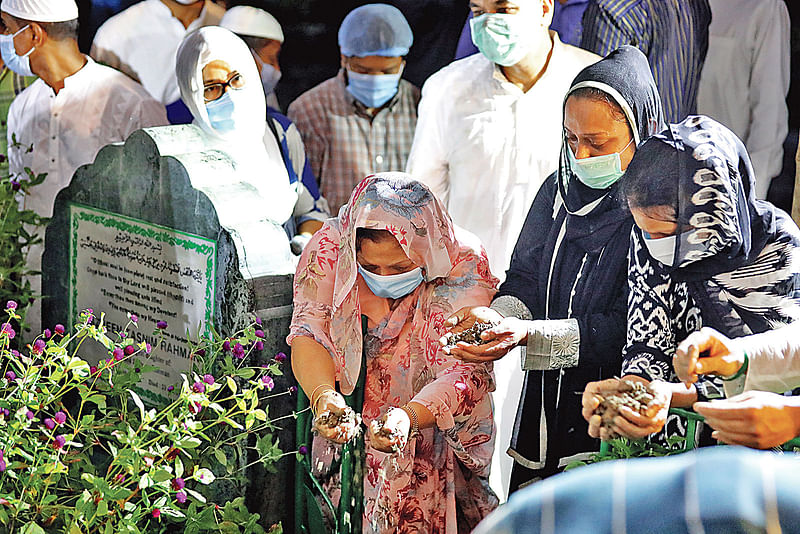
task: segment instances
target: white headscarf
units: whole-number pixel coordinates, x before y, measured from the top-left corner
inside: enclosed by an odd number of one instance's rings
[[[230,156],[237,175],[237,180],[249,183],[258,189],[263,198],[259,203],[268,217],[281,224],[291,217],[298,197],[296,185],[290,183],[277,141],[267,127],[265,98],[257,68],[250,50],[244,42],[229,30],[216,26],[207,26],[194,31],[186,36],[177,52],[176,73],[182,99],[193,115],[195,125],[199,127],[206,136],[208,148],[220,150]],[[237,71],[243,78],[246,84],[236,93],[236,107],[246,111],[237,116],[237,128],[229,132],[220,132],[211,125],[203,96],[204,85],[202,71],[205,66],[216,59],[226,62],[232,71]]]

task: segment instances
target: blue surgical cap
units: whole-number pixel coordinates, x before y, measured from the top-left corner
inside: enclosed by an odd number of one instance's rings
[[[406,56],[413,42],[413,36],[410,26],[400,10],[387,4],[367,4],[353,10],[346,16],[339,29],[338,38],[341,53],[347,57],[382,56],[387,57]]]

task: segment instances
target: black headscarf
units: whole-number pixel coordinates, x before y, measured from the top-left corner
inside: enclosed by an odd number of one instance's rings
[[[645,140],[665,127],[661,101],[648,61],[644,54],[635,47],[626,45],[617,49],[598,62],[583,69],[576,77],[564,100],[564,105],[571,94],[580,88],[590,87],[603,91],[621,108],[627,119],[637,147]],[[583,184],[572,171],[566,151],[570,150],[565,136],[562,145],[557,180],[560,195],[568,212],[571,216],[567,226],[567,238],[583,244],[586,250],[600,249],[628,219],[629,215],[618,195],[619,181],[606,190],[592,189]],[[584,217],[590,214],[594,217]]]
[[[643,144],[636,153],[626,172],[624,190],[633,206],[645,209],[658,205],[671,205],[675,210],[678,234],[684,234],[683,239],[677,239],[671,275],[682,280],[702,280],[721,273],[730,272],[752,262],[777,233],[776,210],[770,203],[755,198],[752,165],[743,143],[725,126],[705,116],[691,116],[680,123],[672,125]]]

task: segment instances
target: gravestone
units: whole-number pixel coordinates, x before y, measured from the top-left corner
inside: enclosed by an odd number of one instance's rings
[[[224,335],[250,324],[253,314],[261,317],[266,337],[260,358],[266,363],[279,351],[289,352],[284,342],[291,316],[292,276],[296,263],[283,228],[258,209],[266,203],[249,177],[236,172],[236,164],[226,153],[208,148],[198,127],[187,125],[140,129],[123,142],[103,147],[93,163],[77,169],[69,186],[57,195],[52,219],[46,230],[42,275],[44,325],[71,324],[79,311],[88,308],[104,313],[109,330],[119,330],[128,322],[128,313],[139,316],[136,341],[148,341],[159,320],[168,322],[164,341],[151,355],[159,370],[145,376],[140,393],[152,402],[166,399],[168,385],[175,384],[190,367],[188,336],[193,339],[214,327]],[[268,522],[289,521],[292,513],[283,493],[293,485],[292,461],[284,460],[274,475],[252,468],[248,504]],[[270,415],[292,414],[296,397],[285,395],[270,400]],[[294,449],[294,429],[291,419],[277,435],[283,450]],[[295,383],[286,363],[284,376],[275,378],[277,392]],[[94,358],[107,357],[98,345]]]

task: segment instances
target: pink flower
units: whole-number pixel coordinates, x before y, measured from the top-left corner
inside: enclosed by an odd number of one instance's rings
[[[134,314],[131,314],[130,317],[131,322],[136,323],[138,323],[138,316]]]
[[[60,411],[55,414],[53,418],[57,424],[58,423],[60,425],[65,423],[67,418],[65,413],[62,411]]]
[[[50,329],[45,329],[43,332],[43,336],[45,339],[49,339],[52,337],[52,333]]]
[[[195,392],[200,393],[204,393],[205,391],[205,385],[201,382],[195,382],[192,387]]]
[[[274,387],[274,382],[273,380],[270,376],[266,375],[261,378],[261,380],[265,388],[266,387],[270,392]]]
[[[8,336],[9,339],[14,339],[14,338],[16,334],[14,330],[10,324],[8,323],[3,323],[2,328],[1,330],[0,328],[0,335],[4,334]]]
[[[161,513],[160,509],[157,508],[153,510],[151,515],[152,515],[153,518],[157,519],[160,517]]]
[[[124,359],[124,351],[120,348],[118,347],[113,350],[113,356],[116,361],[120,361]]]
[[[284,352],[280,352],[275,355],[274,359],[279,362],[283,362],[286,361],[287,357],[287,356]]]
[[[61,324],[56,324],[54,328],[55,332],[60,335],[64,335],[65,333],[65,327]]]
[[[58,450],[62,449],[65,445],[66,443],[66,439],[64,435],[58,435],[54,440],[53,444],[53,448],[57,450]]]
[[[206,384],[211,385],[212,385],[216,382],[215,381],[214,377],[210,374],[205,374],[203,378],[203,380]]]
[[[176,494],[176,501],[181,504],[185,503],[187,499],[187,494],[182,491],[178,491]]]
[[[255,330],[255,336],[259,338],[263,338],[265,337],[265,333],[262,330],[258,329],[260,330]]]
[[[12,310],[17,308],[18,306],[17,302],[13,301],[14,300],[9,300],[6,305],[6,309],[8,310]]]
[[[162,320],[157,322],[156,327],[159,329],[166,329],[168,325],[167,322]]]
[[[51,418],[45,418],[43,422],[47,429],[51,430],[55,428],[55,423],[53,419]]]
[[[133,354],[135,351],[136,350],[134,346],[132,345],[127,345],[123,350],[125,356],[129,356]]]
[[[182,477],[178,477],[174,479],[173,478],[172,485],[175,490],[180,490],[184,488],[185,486],[185,481]]]
[[[44,350],[46,345],[44,340],[40,339],[37,339],[34,343],[32,349],[33,353],[36,354],[41,354]]]
[[[257,340],[254,345],[254,346],[256,350],[261,351],[264,349],[264,344],[261,340]]]
[[[10,381],[14,381],[17,378],[15,373],[13,371],[9,371],[5,374],[5,378]]]
[[[96,366],[90,366],[90,374],[94,375],[95,374],[97,373],[98,369]]]

